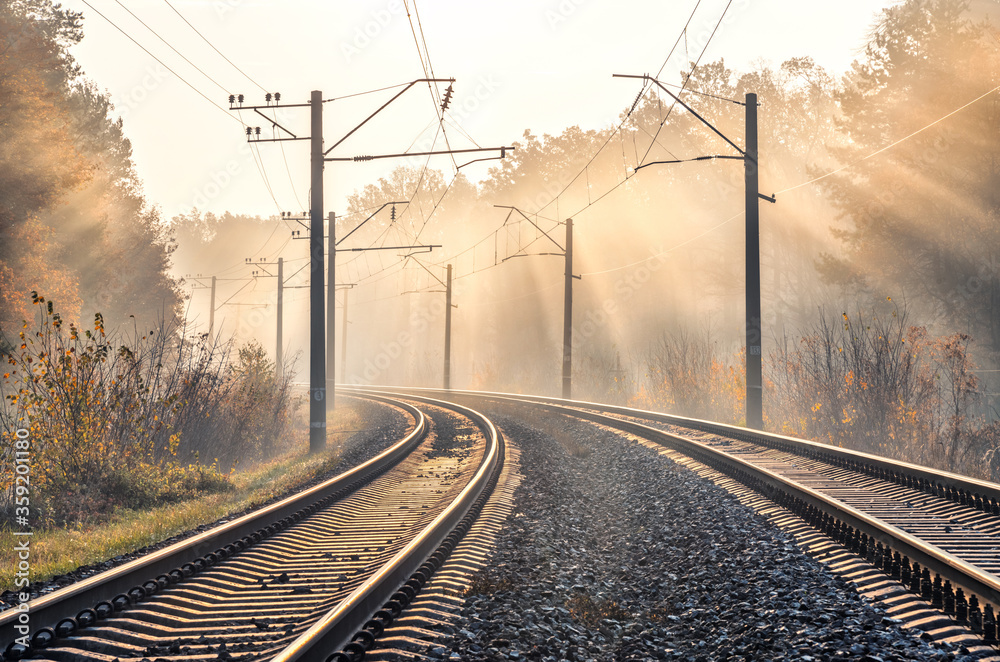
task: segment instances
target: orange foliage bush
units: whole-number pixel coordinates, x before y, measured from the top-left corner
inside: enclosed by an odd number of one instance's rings
[[[785,338],[765,363],[764,420],[767,430],[993,480],[1000,480],[1000,424],[975,415],[980,386],[969,354],[972,338],[964,333],[932,338],[924,327],[908,324],[906,312],[888,300],[884,305],[850,315],[844,312],[836,322],[823,314],[813,328],[795,342]],[[645,361],[645,378],[629,402],[632,406],[739,425],[745,422],[745,364],[743,350],[729,360],[719,356],[710,340],[679,332],[665,335],[651,350]]]
[[[26,430],[31,444],[32,517],[43,522],[62,523],[98,517],[120,506],[143,507],[157,502],[180,500],[199,493],[230,488],[228,478],[217,466],[266,455],[285,429],[288,410],[288,377],[276,374],[259,346],[244,346],[231,361],[229,346],[210,343],[207,339],[190,340],[163,327],[147,333],[136,330],[131,337],[108,336],[101,314],[96,315],[92,331],[65,323],[51,303],[35,293],[32,301],[42,308],[42,324],[32,333],[26,322],[6,357],[2,386],[4,401],[0,411],[0,431],[6,456],[0,472],[0,509],[12,507],[13,459],[9,456],[18,429]],[[214,459],[210,465],[198,463],[201,456]]]

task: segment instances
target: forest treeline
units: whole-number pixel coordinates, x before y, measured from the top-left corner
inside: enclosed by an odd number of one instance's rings
[[[742,143],[747,92],[759,96],[760,191],[777,194],[776,204],[761,202],[761,252],[766,367],[765,414],[769,428],[997,478],[991,372],[1000,369],[1000,132],[1000,34],[994,3],[977,0],[906,0],[882,10],[851,70],[835,76],[806,56],[735,72],[721,60],[703,63],[680,81],[685,99],[723,133]],[[607,128],[568,127],[556,136],[527,131],[479,182],[418,165],[401,167],[351,196],[336,228],[340,237],[389,199],[410,203],[374,218],[351,239],[361,245],[443,244],[441,251],[400,262],[394,253],[357,253],[338,259],[337,282],[361,283],[352,311],[347,380],[435,385],[442,361],[435,309],[428,302],[446,261],[457,276],[452,359],[458,385],[545,393],[557,390],[561,353],[561,295],[556,257],[509,258],[557,250],[532,222],[493,205],[517,206],[557,239],[566,216],[574,216],[578,267],[574,378],[579,396],[626,401],[738,423],[742,417],[743,171],[739,161],[696,157],[733,154],[730,146],[666,94],[651,86]],[[0,1],[0,118],[7,139],[0,146],[0,332],[13,350],[23,322],[52,324],[30,301],[36,290],[83,329],[98,311],[110,329],[132,322],[183,337],[181,274],[243,262],[273,235],[280,219],[194,209],[167,222],[141,191],[121,119],[66,51],[83,36],[80,16],[45,0]],[[391,348],[395,329],[416,329],[405,352]],[[638,165],[667,159],[684,163],[644,167]],[[623,82],[623,100],[640,90]]]
[[[78,320],[100,312],[115,326],[135,316],[139,328],[160,320],[176,322],[182,298],[175,279],[169,274],[170,230],[153,202],[146,199],[131,158],[132,149],[120,119],[106,96],[86,77],[67,49],[84,37],[80,14],[46,0],[5,0],[0,3],[0,161],[0,331],[7,337],[19,330],[24,319],[39,321],[29,293],[39,291],[57,302],[66,317]]]
[[[155,204],[144,195],[122,122],[106,94],[87,78],[67,50],[84,36],[80,14],[47,0],[0,0],[0,221],[0,352],[3,356],[0,420],[4,469],[0,475],[0,509],[14,522],[13,450],[30,449],[32,497],[29,519],[36,526],[101,521],[119,509],[141,508],[231,489],[229,470],[239,462],[265,458],[288,445],[283,438],[291,404],[287,375],[279,374],[259,345],[185,334],[180,282],[170,271],[175,235]]]

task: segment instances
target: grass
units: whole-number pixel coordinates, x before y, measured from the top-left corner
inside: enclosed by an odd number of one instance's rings
[[[520,419],[557,441],[570,456],[579,459],[587,459],[592,453],[592,449],[587,443],[582,441],[572,432],[567,430],[569,418],[561,415],[557,416],[540,414],[535,409],[525,409]]]
[[[476,573],[465,590],[463,596],[484,595],[493,595],[493,594],[512,590],[516,587],[510,578],[503,578],[499,580],[494,580],[486,576],[485,571]]]
[[[232,474],[231,479],[235,489],[169,505],[143,510],[124,509],[116,512],[105,522],[97,525],[35,530],[31,539],[30,578],[31,582],[46,580],[73,570],[83,565],[98,563],[161,541],[196,527],[259,505],[332,469],[341,456],[341,448],[335,437],[325,453],[315,456],[307,455],[308,442],[303,438],[285,455]],[[17,540],[9,529],[0,529],[0,548],[4,562],[0,564],[0,591],[13,590],[15,585],[16,556],[13,550]],[[351,407],[339,411],[330,430],[335,435],[338,431],[355,430],[361,427],[361,415]]]

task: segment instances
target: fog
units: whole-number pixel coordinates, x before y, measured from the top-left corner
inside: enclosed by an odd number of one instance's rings
[[[718,134],[744,146],[746,94],[758,95],[759,191],[777,201],[759,200],[765,416],[775,428],[805,434],[819,419],[789,411],[788,365],[801,342],[820,342],[819,320],[844,316],[846,330],[904,319],[927,339],[912,356],[928,380],[957,379],[941,357],[957,343],[977,382],[960,424],[988,425],[995,418],[1000,320],[997,131],[998,30],[989,20],[990,3],[939,2],[893,5],[871,29],[871,42],[848,73],[836,79],[806,57],[735,72],[722,61],[702,63],[688,80],[662,81],[667,90],[635,79],[622,81],[623,97],[639,93],[615,121],[599,131],[569,126],[558,135],[523,134],[503,160],[457,169],[459,161],[438,170],[415,158],[350,197],[349,208],[337,213],[336,236],[353,232],[337,253],[336,361],[338,382],[439,387],[443,383],[446,264],[453,266],[451,386],[557,395],[561,388],[566,219],[573,221],[573,396],[668,408],[680,413],[741,422],[745,334],[744,167],[738,151]],[[217,331],[275,346],[275,266],[245,266],[245,261],[285,259],[286,288],[284,314],[285,348],[303,382],[308,358],[307,249],[303,225],[278,218],[206,217],[195,210],[173,222],[183,237],[174,256],[175,273],[258,276],[217,285]],[[206,330],[206,292],[192,289],[187,319]],[[942,425],[957,418],[929,405],[926,414]],[[344,297],[348,300],[346,354],[341,351]],[[707,384],[720,392],[699,400],[689,393]],[[198,225],[212,250],[193,245]],[[830,420],[839,425],[853,420],[846,410]],[[275,251],[273,233],[287,237]],[[682,91],[686,107],[670,97]],[[692,373],[682,390],[680,373]]]

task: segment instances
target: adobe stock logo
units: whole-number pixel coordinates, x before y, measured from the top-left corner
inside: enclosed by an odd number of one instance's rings
[[[395,16],[405,13],[403,3],[399,0],[390,0],[384,9],[377,10],[370,13],[370,20],[366,21],[363,26],[355,26],[353,38],[350,42],[342,41],[340,45],[340,50],[348,64],[353,58],[362,53],[392,22]]]
[[[145,73],[138,83],[123,93],[112,98],[112,104],[124,120],[130,113],[140,107],[161,84],[171,76],[170,72],[159,62],[145,66]]]

